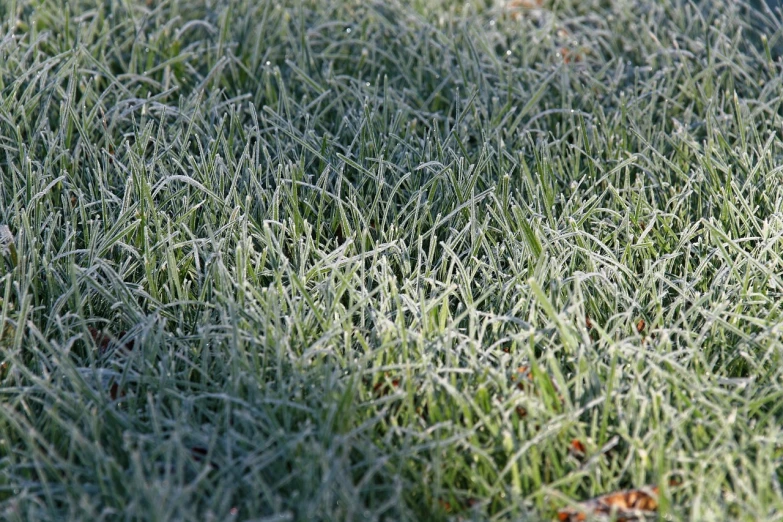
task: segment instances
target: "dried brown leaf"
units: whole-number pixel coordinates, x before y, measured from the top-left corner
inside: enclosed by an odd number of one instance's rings
[[[638,521],[656,512],[658,507],[658,487],[646,487],[639,489],[625,490],[607,494],[580,503],[577,507],[561,509],[558,513],[558,522],[577,522],[586,521],[588,516],[608,518],[614,513],[616,522],[633,522]]]
[[[104,331],[96,330],[98,329],[89,326],[88,330],[94,342],[101,353],[105,353],[115,340],[110,334]],[[124,348],[129,351],[133,349],[135,344],[134,340],[130,340],[124,344]],[[127,332],[123,331],[120,332],[118,337],[121,338],[125,336]]]
[[[643,318],[641,318],[637,321],[636,326],[637,332],[641,334],[645,331],[646,323]]]
[[[586,449],[583,443],[578,439],[573,439],[569,446],[569,453],[573,456],[577,458],[583,458],[586,454]]]
[[[505,9],[514,20],[518,20],[522,19],[526,12],[535,12],[543,7],[543,0],[508,0],[505,5]]]
[[[373,387],[373,391],[376,395],[381,396],[387,395],[399,387],[401,381],[398,377],[390,378],[388,372],[385,372],[383,376]]]

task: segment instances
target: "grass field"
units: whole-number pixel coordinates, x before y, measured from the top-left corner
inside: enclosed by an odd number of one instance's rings
[[[575,520],[579,502],[616,490],[658,487],[654,520],[783,521],[783,15],[742,1],[546,0],[540,8],[478,0],[225,0],[164,1],[0,0],[0,519],[6,521]]]

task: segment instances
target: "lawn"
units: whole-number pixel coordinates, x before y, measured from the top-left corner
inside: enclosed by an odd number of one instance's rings
[[[761,1],[605,0],[332,0],[0,0],[0,519],[7,521],[191,521],[604,520],[783,521],[783,15]],[[601,516],[589,499],[617,491],[646,501]]]

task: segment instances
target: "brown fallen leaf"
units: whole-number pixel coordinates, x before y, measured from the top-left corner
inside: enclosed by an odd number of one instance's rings
[[[109,334],[103,331],[100,331],[92,327],[88,328],[89,333],[101,353],[103,353],[107,351],[111,344],[115,339]],[[134,340],[130,340],[124,344],[124,348],[129,351],[134,348]],[[119,333],[118,337],[121,338],[125,336],[127,332],[123,331]]]
[[[125,391],[124,391],[115,380],[111,385],[109,390],[110,394],[110,398],[114,401],[121,398],[124,398],[126,395]]]
[[[507,9],[535,9],[543,7],[543,0],[509,0],[506,4]]]
[[[517,367],[516,375],[512,376],[512,380],[520,380],[517,384],[518,389],[528,392],[535,391],[533,388],[534,380],[531,367],[526,366]],[[560,391],[557,385],[549,375],[545,376],[556,392]],[[561,402],[563,401],[562,396],[559,395]]]
[[[543,0],[508,0],[505,5],[505,9],[509,14],[513,20],[521,20],[525,16],[525,12],[535,12],[543,7]]]
[[[88,329],[91,337],[101,353],[105,352],[108,348],[111,338],[106,334],[90,326]]]
[[[452,508],[451,504],[447,501],[442,499],[438,499],[438,503],[440,507],[443,511],[447,513],[451,513],[452,512]]]
[[[520,366],[512,376],[512,380],[517,381],[517,388],[526,393],[536,394],[539,392],[535,389],[532,369],[528,366]],[[558,394],[558,398],[562,404],[564,401],[559,389],[557,385],[549,375],[546,375],[546,377],[553,388]],[[521,418],[525,418],[528,413],[526,408],[517,405],[516,410],[517,415]]]
[[[643,334],[644,330],[646,326],[646,323],[643,318],[641,318],[637,321],[636,325],[636,329],[638,333]]]
[[[441,498],[437,501],[440,507],[444,512],[448,513],[452,513],[454,512],[472,508],[478,504],[478,499],[471,497],[461,501],[457,501],[456,505],[451,505],[453,504],[448,501]]]
[[[573,439],[569,446],[569,454],[579,459],[583,458],[586,454],[586,449],[583,443],[578,439]]]
[[[517,374],[523,377],[528,381],[532,381],[532,372],[529,366],[524,365],[519,367],[518,367],[516,371]]]
[[[586,57],[590,52],[589,48],[582,46],[577,47],[565,46],[560,48],[558,53],[565,64],[575,63],[579,63],[585,60]]]
[[[399,387],[401,381],[398,377],[393,378],[389,378],[389,373],[385,372],[383,376],[373,387],[373,392],[382,397],[389,394],[395,389]]]
[[[560,56],[564,63],[568,64],[572,62],[580,62],[582,58],[579,54],[566,47],[562,47],[559,51]]]
[[[516,374],[512,375],[512,380],[520,380],[517,383],[517,388],[527,393],[534,391],[533,386],[533,377],[529,367],[527,366],[522,366],[517,369]],[[521,406],[516,406],[516,414],[521,418],[525,418],[528,414],[527,409]]]
[[[656,512],[658,507],[658,486],[638,489],[625,490],[604,495],[582,502],[576,507],[565,508],[558,511],[558,522],[577,522],[586,521],[589,516],[607,519],[614,514],[616,522],[633,522],[642,520]]]

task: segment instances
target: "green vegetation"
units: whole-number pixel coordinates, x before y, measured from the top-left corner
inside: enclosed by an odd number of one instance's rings
[[[616,489],[660,486],[658,517],[668,520],[782,520],[783,468],[783,17],[737,1],[547,0],[541,10],[510,10],[483,0],[258,1],[0,0],[0,225],[0,466],[0,519],[11,521],[114,520],[552,520],[559,509]]]

